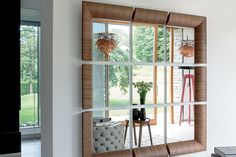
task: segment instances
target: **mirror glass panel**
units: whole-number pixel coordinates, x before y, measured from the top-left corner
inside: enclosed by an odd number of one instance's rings
[[[154,27],[149,25],[137,25],[137,24],[133,26],[133,61],[144,62],[153,62],[154,44]]]
[[[151,83],[151,87],[149,91],[147,93],[145,99],[145,104],[163,104],[164,102],[164,67],[162,66],[133,66],[133,83],[143,82],[147,83]],[[140,95],[138,89],[140,88],[133,86],[133,103],[137,104],[141,104],[140,99]]]
[[[92,40],[93,38],[92,49],[93,53],[92,54],[92,60],[95,61],[108,61],[127,62],[129,59],[129,49],[130,45],[129,36],[129,26],[127,23],[106,21],[107,20],[98,20],[93,22],[93,29]]]
[[[125,110],[111,110],[93,111],[93,135],[92,139],[93,143],[93,153],[100,153],[116,151],[121,150],[129,149],[130,138],[129,133],[129,123],[127,123],[129,118],[129,110],[127,109]]]
[[[182,27],[169,27],[167,30],[167,54],[169,54],[168,57],[168,62],[173,63],[194,63],[194,28]]]
[[[170,143],[184,141],[190,140],[194,140],[194,105],[181,105],[179,106],[167,107],[168,118],[167,123],[167,142]]]
[[[167,68],[167,102],[170,103],[177,103],[190,102],[194,102],[194,96],[195,88],[198,88],[196,87],[195,86],[195,67],[188,67],[182,66],[184,67],[178,66],[170,66],[168,67]]]
[[[140,23],[136,23],[134,24],[133,25],[133,61],[138,62],[156,62],[160,63],[164,62],[164,27],[161,25],[155,25]],[[166,40],[167,46],[167,60],[169,57],[169,46],[170,42],[169,38],[169,34],[167,31],[167,42]]]
[[[129,104],[129,87],[128,89],[129,83],[129,74],[128,68],[127,66],[119,65],[92,65],[92,71],[93,87],[92,85],[93,91],[93,107],[108,107],[128,106]]]
[[[148,146],[164,144],[164,107],[159,107],[161,108],[144,108],[138,109],[140,116],[141,117],[138,119],[137,120],[134,116],[133,119],[133,148],[144,147]],[[145,118],[145,120],[141,120],[140,118],[143,117],[144,111],[146,115]],[[133,111],[133,115],[135,115],[137,111]]]

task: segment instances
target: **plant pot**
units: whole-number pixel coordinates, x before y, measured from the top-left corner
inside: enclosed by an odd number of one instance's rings
[[[142,92],[141,94],[140,92],[140,104],[145,104],[146,95],[147,93],[146,92]]]
[[[139,118],[139,116],[140,112],[138,108],[134,108],[133,111],[133,120],[138,120]],[[135,105],[139,105],[137,104],[132,104]]]
[[[145,98],[140,98],[140,103],[141,105],[145,104]]]
[[[146,113],[145,108],[141,108],[139,115],[140,120],[142,121],[146,119]],[[145,105],[145,103],[146,93],[141,94],[143,95],[139,95],[141,96],[140,99],[140,103],[141,105]]]
[[[146,118],[146,113],[145,108],[141,108],[139,116],[141,121],[144,121]]]

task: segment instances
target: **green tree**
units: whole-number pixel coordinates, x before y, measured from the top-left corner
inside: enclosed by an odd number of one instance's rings
[[[118,44],[115,50],[112,51],[109,55],[109,59],[110,61],[123,62],[127,62],[129,59],[129,38],[127,32],[126,32],[121,28],[114,28],[110,30],[110,32],[115,33],[115,40],[119,42],[116,43]],[[127,93],[128,87],[128,83],[129,79],[128,77],[129,75],[127,66],[109,66],[109,87],[119,87],[121,91],[123,94]],[[97,40],[98,39],[94,38],[93,44],[93,59],[96,60],[104,60],[104,56],[103,53],[98,50],[95,44]],[[97,28],[98,30],[100,26],[101,27],[101,25],[96,25],[99,27]],[[94,36],[95,38],[96,34],[94,34]],[[102,26],[103,27],[106,27],[104,26],[106,25]]]
[[[164,45],[165,47],[164,42],[164,28],[162,27],[158,27],[158,48],[157,61],[159,62],[163,62],[164,60]],[[166,35],[166,49],[167,59],[167,63],[169,60],[170,44],[170,34],[167,28]]]
[[[140,26],[136,26],[134,27],[133,40],[133,45],[134,59],[137,61],[152,62],[153,58],[153,54],[154,36],[154,32],[153,27]]]
[[[153,60],[154,39],[154,27],[142,26],[135,26],[134,29],[133,44],[135,60],[137,61],[152,62]],[[164,28],[162,27],[158,27],[158,52],[157,56],[158,62],[163,62],[164,60]],[[166,45],[167,43],[167,62],[169,59],[169,34],[167,31]]]
[[[134,27],[133,44],[134,59],[137,61],[142,61],[151,62],[153,61],[153,57],[154,35],[154,31],[153,27],[139,26],[138,27]],[[110,60],[122,62],[123,61],[128,61],[129,57],[129,39],[127,34],[121,29],[113,29],[112,32],[118,35],[116,39],[119,41],[117,48],[110,54]],[[128,88],[129,79],[128,77],[129,75],[127,66],[110,66],[109,70],[110,76],[109,74],[110,81],[109,83],[110,87],[114,87],[119,86],[120,90],[125,94],[127,92]],[[164,31],[163,27],[159,27],[158,30],[158,62],[160,62],[164,61]],[[167,31],[167,60],[169,60],[169,34]]]
[[[22,25],[20,28],[21,35],[20,39],[21,47],[21,82],[28,83],[29,85],[29,93],[33,93],[33,83],[37,81],[38,79],[38,67],[37,63],[38,57],[37,49],[38,45],[38,27],[32,26],[28,26]]]
[[[134,26],[133,37],[133,51],[135,55],[133,56],[135,61],[141,61],[152,62],[153,58],[154,35],[154,31],[153,27],[141,26]],[[118,46],[117,47],[109,56],[109,60],[112,61],[123,62],[127,62],[129,59],[129,38],[128,33],[121,28],[116,28],[109,31],[116,34],[115,37],[118,42]],[[119,87],[121,91],[123,94],[127,93],[129,80],[129,76],[128,67],[126,66],[109,66],[109,86],[112,87]],[[164,31],[163,27],[159,27],[158,30],[158,62],[160,62],[164,60]],[[167,60],[169,57],[169,33],[167,33]],[[95,55],[97,54],[96,58],[101,58],[102,54],[98,53],[93,54]],[[95,52],[98,52],[98,49],[94,49]]]
[[[111,31],[116,34],[115,38],[118,42],[117,48],[110,54],[109,59],[109,60],[113,61],[122,62],[127,62],[129,59],[129,41],[128,34],[121,29],[112,29]],[[109,86],[112,87],[116,87],[118,86],[123,94],[127,93],[128,87],[129,78],[129,74],[128,67],[126,66],[109,66]]]

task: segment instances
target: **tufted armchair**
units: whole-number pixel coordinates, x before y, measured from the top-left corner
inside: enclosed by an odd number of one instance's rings
[[[111,123],[105,124],[101,126],[93,126],[93,153],[98,153],[114,151],[120,150],[124,149],[124,128],[123,124],[116,122]]]

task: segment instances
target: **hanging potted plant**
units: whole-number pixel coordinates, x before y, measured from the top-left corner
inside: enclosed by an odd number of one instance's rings
[[[153,83],[152,82],[148,82],[140,81],[142,82],[137,82],[133,83],[135,89],[136,87],[137,89],[138,94],[139,92],[140,100],[140,104],[143,105],[145,104],[146,96],[147,92],[150,91],[153,86]],[[145,108],[141,108],[140,115],[140,120],[145,120],[146,118]]]

